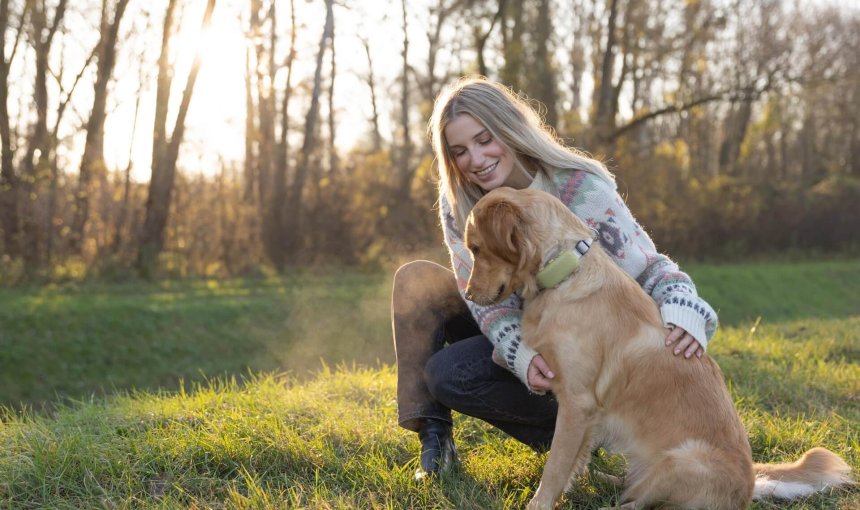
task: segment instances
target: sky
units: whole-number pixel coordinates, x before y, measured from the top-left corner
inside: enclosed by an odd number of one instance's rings
[[[219,0],[214,13],[211,31],[201,35],[199,29],[205,0],[194,0],[177,39],[177,69],[173,92],[174,108],[178,102],[197,44],[202,48],[203,61],[189,112],[181,164],[187,172],[217,173],[220,169],[220,161],[241,162],[244,157],[245,93],[245,54],[244,21],[236,15],[242,10],[238,0]],[[369,89],[363,79],[367,72],[367,59],[359,38],[362,34],[369,38],[374,55],[374,74],[383,84],[392,82],[401,68],[401,36],[399,2],[357,2],[352,10],[336,6],[335,47],[337,74],[335,88],[335,109],[337,117],[337,144],[343,151],[359,143],[368,130],[371,109]],[[106,122],[105,156],[110,167],[125,169],[129,156],[136,96],[140,81],[136,78],[138,62],[125,62],[126,80],[118,66],[115,109]],[[294,86],[300,79],[312,77],[325,13],[323,1],[296,0],[297,19],[302,25],[298,31],[299,56],[293,79]],[[155,90],[152,84],[143,96],[131,153],[134,164],[134,178],[140,181],[149,179]],[[424,36],[419,21],[413,18],[410,56],[420,58]],[[289,2],[282,1],[278,3],[283,19],[279,21],[282,44],[286,49],[289,35]],[[398,98],[383,94],[382,107],[383,137],[391,131],[389,106]],[[305,100],[294,100],[290,108],[295,123],[303,121],[307,106]],[[163,9],[155,8],[153,22],[158,23],[163,19]],[[157,40],[149,49],[156,52],[151,58],[156,59],[159,44]],[[160,36],[160,26],[148,32]],[[284,73],[278,76],[281,85],[286,79]],[[410,7],[423,3],[412,1]]]
[[[247,22],[246,0],[217,0],[211,29],[202,35],[199,29],[206,0],[188,0],[174,47],[176,68],[172,92],[170,120],[174,117],[196,47],[202,47],[202,65],[190,107],[179,165],[188,173],[216,174],[224,161],[241,162],[244,157],[245,92],[244,80],[246,43],[243,30]],[[367,135],[371,113],[370,94],[366,83],[367,61],[359,36],[368,37],[374,56],[374,73],[382,93],[379,98],[383,137],[390,137],[392,109],[399,99],[399,89],[395,92],[393,83],[402,68],[401,3],[397,0],[352,1],[335,5],[337,78],[334,98],[337,120],[337,143],[341,150],[348,150]],[[105,131],[105,155],[109,168],[124,170],[131,155],[134,180],[149,180],[154,112],[156,67],[166,0],[131,0],[121,27],[121,47],[112,85]],[[63,84],[67,90],[98,38],[97,24],[100,0],[77,0],[64,19],[70,33],[54,49],[52,69],[64,68]],[[312,77],[326,10],[322,0],[296,0],[298,57],[292,83]],[[84,137],[70,135],[81,132],[92,104],[91,76],[77,87],[60,133],[67,146],[58,150],[60,159],[73,171],[78,165]],[[427,50],[424,21],[428,0],[409,0],[410,60],[420,63]],[[26,58],[18,57],[12,75],[22,79],[13,81],[12,119],[20,109],[26,111],[31,95]],[[285,52],[289,43],[289,1],[278,0],[280,48]],[[290,105],[294,126],[303,121],[307,108],[306,93]],[[135,99],[142,86],[142,97],[135,124]],[[58,85],[52,84],[52,97],[60,97]],[[286,73],[278,75],[280,85],[285,82]],[[148,79],[140,80],[140,72],[148,73]],[[146,37],[129,35],[145,33]]]

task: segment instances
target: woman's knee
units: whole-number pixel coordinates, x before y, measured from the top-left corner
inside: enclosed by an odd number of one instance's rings
[[[458,306],[458,301],[465,306],[460,297],[452,271],[436,263],[424,260],[417,260],[403,265],[395,272],[392,295],[392,313],[409,313],[418,309],[448,308]]]

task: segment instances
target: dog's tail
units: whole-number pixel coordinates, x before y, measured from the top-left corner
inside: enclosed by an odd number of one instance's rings
[[[817,447],[809,450],[797,462],[781,464],[755,464],[754,469],[756,476],[753,496],[754,500],[769,498],[776,498],[789,500],[808,495],[829,488],[836,488],[856,483],[851,479],[851,467],[836,454],[824,448]]]

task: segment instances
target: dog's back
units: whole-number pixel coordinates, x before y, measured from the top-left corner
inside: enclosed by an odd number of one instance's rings
[[[558,313],[559,317],[576,317],[564,326],[571,329],[572,342],[594,342],[592,346],[580,345],[574,349],[552,348],[552,356],[559,356],[558,366],[577,366],[572,372],[588,376],[584,364],[591,363],[600,366],[591,383],[601,409],[596,424],[596,438],[611,450],[625,454],[630,467],[623,501],[634,500],[638,503],[661,502],[685,508],[744,508],[749,502],[753,491],[754,475],[750,449],[744,428],[736,412],[719,367],[708,355],[692,359],[675,356],[664,344],[666,334],[655,302],[599,248],[588,257],[600,258],[599,290],[582,298],[577,298],[576,282],[570,282],[571,289],[558,288],[570,301],[560,297],[554,312],[546,308],[547,302],[538,301],[545,325],[552,319],[547,314]],[[551,346],[542,346],[537,349],[543,352]]]

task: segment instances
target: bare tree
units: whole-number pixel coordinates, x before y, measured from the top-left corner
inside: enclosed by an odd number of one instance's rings
[[[245,146],[244,169],[243,177],[244,179],[244,190],[243,197],[246,202],[250,203],[254,203],[257,177],[256,172],[257,167],[255,153],[255,148],[258,138],[256,119],[256,109],[254,100],[253,87],[252,50],[249,44],[245,50]]]
[[[53,261],[56,242],[56,220],[61,220],[56,215],[60,174],[60,170],[57,160],[57,151],[53,149],[49,155],[49,189],[47,195],[47,211],[44,218],[45,248],[46,260],[49,264]],[[76,89],[93,61],[97,57],[98,48],[94,48],[73,81],[71,86],[67,92],[63,86],[64,61],[61,65],[59,71],[56,75],[56,80],[59,86],[61,100],[55,117],[53,129],[49,132],[52,148],[59,144],[58,135],[63,118],[68,106],[70,105]]]
[[[323,60],[326,51],[333,36],[333,0],[326,0],[326,18],[317,53],[311,100],[305,120],[303,144],[299,155],[294,178],[290,186],[285,212],[285,234],[286,246],[284,258],[280,261],[282,265],[292,257],[299,253],[304,235],[302,212],[303,208],[303,195],[305,183],[311,168],[311,156],[317,144],[316,135],[316,127],[319,117],[319,105],[321,90]]]
[[[448,18],[463,8],[467,0],[438,0],[438,3],[429,7],[428,18],[430,24],[427,31],[428,50],[427,59],[427,75],[423,81],[423,92],[428,105],[433,103],[437,93],[439,79],[436,75],[437,60],[442,42],[442,31]],[[404,28],[406,23],[404,18]],[[443,75],[442,79],[447,78]]]
[[[615,71],[615,61],[618,50],[617,27],[619,12],[619,0],[610,0],[606,32],[606,43],[603,49],[598,84],[595,91],[595,115],[592,124],[596,128],[598,137],[601,141],[605,140],[610,132],[614,130],[617,110],[617,105],[614,101],[617,96],[615,92],[616,88],[613,79]]]
[[[6,254],[18,255],[18,238],[20,227],[19,222],[17,193],[18,183],[14,165],[14,152],[12,146],[12,132],[8,106],[9,78],[9,70],[16,55],[24,24],[28,2],[20,14],[18,27],[14,37],[11,51],[7,53],[7,44],[6,32],[11,28],[9,23],[11,19],[10,12],[9,0],[0,0],[0,153],[0,161],[0,226],[3,230],[3,249]]]
[[[290,48],[283,64],[287,70],[285,83],[279,112],[280,116],[280,131],[278,139],[274,147],[274,162],[271,191],[271,198],[265,207],[263,214],[263,240],[267,255],[277,268],[283,267],[286,249],[286,237],[283,235],[286,223],[285,217],[288,199],[287,178],[289,167],[289,133],[290,129],[289,106],[293,91],[292,79],[294,63],[296,56],[297,25],[295,11],[294,0],[290,1]],[[273,98],[277,95],[273,87]]]
[[[535,40],[535,52],[533,60],[533,72],[529,73],[533,78],[535,98],[539,100],[546,108],[545,120],[548,125],[556,127],[558,123],[557,98],[557,79],[553,64],[553,58],[551,54],[551,42],[553,30],[551,18],[550,0],[540,0],[538,5],[536,29],[534,34]]]
[[[336,114],[334,100],[336,72],[335,29],[333,24],[332,29],[332,36],[330,42],[330,70],[328,94],[328,132],[329,136],[328,145],[329,166],[328,169],[331,180],[336,176],[338,163],[337,152],[335,143],[336,141]]]
[[[487,43],[496,26],[502,19],[507,7],[508,0],[498,0],[496,3],[496,9],[488,29],[484,32],[481,26],[476,24],[473,28],[473,36],[475,43],[475,49],[477,56],[478,73],[483,76],[489,76],[489,71],[485,57],[485,51]]]
[[[525,1],[515,1],[505,3],[502,28],[502,44],[505,61],[501,73],[501,80],[515,90],[521,90],[523,86],[523,73],[526,59],[524,35],[526,30],[525,11]]]
[[[400,79],[401,85],[401,93],[400,116],[401,144],[398,165],[400,174],[400,178],[397,188],[397,199],[401,201],[408,201],[410,187],[413,174],[411,167],[412,144],[410,132],[410,124],[409,115],[410,107],[409,84],[409,73],[410,69],[408,58],[409,43],[406,0],[401,0],[403,41],[402,46],[402,58],[403,66]]]
[[[59,0],[53,12],[53,18],[49,21],[49,9],[45,0],[37,0],[31,3],[30,13],[30,38],[35,54],[35,74],[33,99],[36,112],[36,119],[30,130],[26,152],[23,163],[24,169],[22,189],[24,201],[24,245],[23,249],[27,274],[33,276],[43,260],[41,223],[39,219],[42,215],[37,202],[40,186],[49,172],[50,154],[52,150],[48,127],[48,105],[49,101],[47,82],[49,71],[50,53],[54,38],[65,14],[67,0]]]
[[[371,102],[372,112],[371,116],[373,151],[376,152],[380,151],[382,147],[382,139],[379,124],[379,113],[376,89],[376,83],[373,66],[372,54],[369,40],[365,37],[361,37],[361,41],[363,45],[367,59],[368,73],[365,78],[368,85],[371,97]]]
[[[98,186],[105,178],[104,145],[104,132],[108,87],[116,60],[116,49],[119,33],[119,28],[129,0],[102,0],[100,27],[100,37],[97,47],[98,61],[91,113],[86,128],[86,140],[81,162],[77,192],[75,198],[75,211],[70,232],[70,246],[73,251],[81,250],[86,224],[88,220],[91,201],[95,191],[94,186]]]
[[[150,278],[155,275],[157,258],[163,248],[164,236],[175,178],[177,159],[185,128],[185,122],[201,64],[201,52],[198,48],[185,86],[171,136],[167,139],[167,109],[169,102],[172,68],[169,61],[170,51],[170,43],[175,33],[174,18],[176,0],[169,0],[166,12],[160,57],[156,101],[156,118],[153,139],[152,175],[149,186],[145,218],[141,233],[137,264],[138,271],[144,276]],[[201,31],[205,31],[210,26],[216,0],[208,0],[201,26]]]
[[[258,124],[256,133],[259,146],[255,159],[256,167],[257,199],[260,215],[263,216],[271,195],[271,188],[275,151],[275,93],[274,80],[276,72],[274,57],[277,35],[275,1],[271,2],[266,9],[261,0],[251,0],[251,31],[254,36],[257,115]],[[268,20],[270,29],[268,46],[264,34],[264,24]]]

